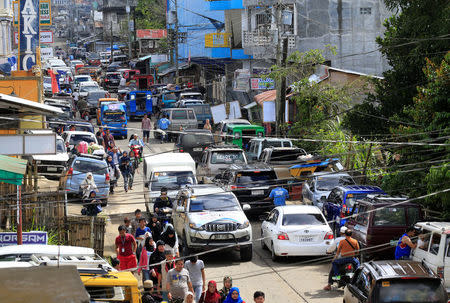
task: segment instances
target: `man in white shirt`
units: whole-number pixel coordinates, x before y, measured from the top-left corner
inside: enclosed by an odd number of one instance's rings
[[[333,244],[327,249],[327,253],[330,254],[332,254],[336,252],[337,248],[339,245],[340,241],[345,239],[345,232],[348,228],[344,226],[343,225],[340,229],[340,236],[336,238]]]

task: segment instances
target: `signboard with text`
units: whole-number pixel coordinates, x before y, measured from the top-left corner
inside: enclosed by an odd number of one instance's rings
[[[39,10],[40,18],[40,25],[43,26],[49,26],[52,24],[51,21],[51,4],[50,0],[40,0]],[[18,27],[19,13],[19,1],[13,1],[13,22],[14,26]]]
[[[53,43],[53,32],[51,31],[40,31],[40,43]]]
[[[41,60],[46,60],[46,59],[54,57],[53,50],[53,48],[51,47],[43,47],[40,49],[41,55]]]
[[[47,232],[41,231],[32,231],[30,232],[25,232],[22,234],[22,238],[23,244],[36,244],[47,245],[48,241],[48,236]],[[13,232],[0,232],[0,247],[4,246],[17,245],[17,233]]]
[[[252,90],[264,90],[273,89],[275,88],[274,84],[274,80],[270,78],[264,78],[266,79],[260,78],[251,78],[250,81]]]
[[[37,63],[36,50],[39,45],[39,0],[21,0],[19,3],[20,10],[19,19],[19,70],[29,70]]]
[[[136,30],[136,35],[138,39],[161,39],[167,37],[167,30],[165,29],[140,29]]]

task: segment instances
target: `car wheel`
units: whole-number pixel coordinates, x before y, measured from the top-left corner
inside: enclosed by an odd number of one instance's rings
[[[267,250],[268,248],[266,244],[265,243],[263,233],[261,230],[261,246],[263,250]]]
[[[241,262],[246,262],[251,261],[253,252],[252,251],[252,245],[248,245],[250,246],[240,247],[240,256]]]
[[[279,257],[275,254],[274,245],[272,242],[271,249],[271,255],[272,261],[277,262],[279,259]]]

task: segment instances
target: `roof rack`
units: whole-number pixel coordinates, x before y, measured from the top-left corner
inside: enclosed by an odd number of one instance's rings
[[[90,158],[93,159],[100,160],[104,160],[104,157],[99,155],[89,154],[85,154],[83,153],[78,156],[79,157]]]
[[[75,256],[60,256],[54,255],[41,256],[31,255],[30,260],[34,262],[40,266],[56,266],[73,265],[77,266],[78,270],[83,272],[90,273],[96,271],[101,271],[105,273],[105,274],[113,270],[112,266],[103,259],[97,255]]]

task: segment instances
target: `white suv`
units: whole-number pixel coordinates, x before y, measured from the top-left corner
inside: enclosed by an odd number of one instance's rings
[[[173,213],[172,217],[174,226],[177,233],[182,240],[184,255],[189,254],[190,249],[197,250],[206,250],[211,248],[224,247],[239,249],[241,261],[250,261],[252,258],[252,229],[249,221],[244,213],[243,209],[248,210],[250,206],[244,204],[242,209],[239,202],[234,194],[214,185],[198,185],[189,187],[180,190],[174,203]]]
[[[416,261],[423,262],[443,279],[447,293],[450,293],[450,222],[419,222],[414,226],[421,231],[420,232],[418,242],[418,246],[412,253],[412,260]]]

